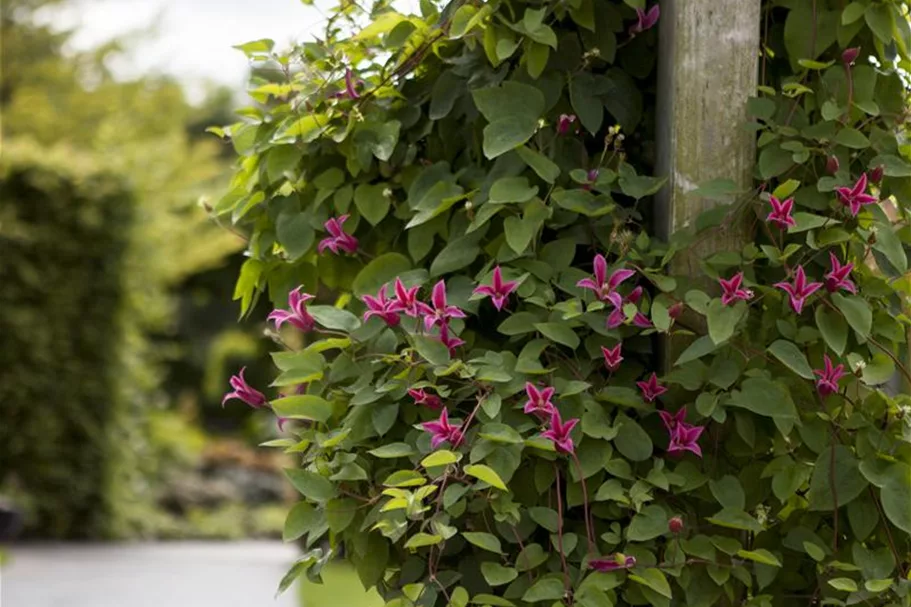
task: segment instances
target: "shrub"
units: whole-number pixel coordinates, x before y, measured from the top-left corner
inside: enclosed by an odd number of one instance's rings
[[[909,398],[887,387],[896,372],[911,379],[901,362],[907,336],[907,194],[911,173],[905,137],[906,97],[898,66],[907,66],[911,37],[900,3],[765,2],[762,83],[750,106],[758,139],[757,189],[709,212],[665,243],[649,236],[649,202],[665,181],[650,175],[654,117],[655,13],[616,2],[566,2],[421,5],[421,16],[403,16],[378,2],[365,28],[356,27],[355,7],[344,3],[330,18],[325,39],[280,53],[263,39],[240,46],[254,61],[271,63],[285,78],[255,87],[245,120],[224,129],[241,157],[230,194],[215,208],[251,235],[236,294],[244,311],[264,291],[275,304],[275,399],[235,376],[229,396],[293,421],[286,436],[269,444],[301,457],[287,476],[304,497],[288,516],[284,535],[312,547],[327,538],[332,550],[307,551],[281,585],[304,573],[318,579],[320,568],[341,545],[366,587],[376,586],[388,605],[671,605],[909,604],[907,573],[911,510]],[[755,241],[701,260],[704,277],[675,276],[674,256],[739,216],[755,228]],[[684,346],[664,371],[655,345],[667,337]],[[702,184],[697,195],[732,197],[731,181]]]

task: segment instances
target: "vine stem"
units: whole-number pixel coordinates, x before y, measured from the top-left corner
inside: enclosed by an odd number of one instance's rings
[[[594,556],[594,538],[593,523],[589,507],[589,500],[586,482],[580,461],[577,454],[573,450],[572,457],[576,465],[577,472],[578,472],[583,493],[583,505],[589,556]]]
[[[557,525],[558,526],[557,535],[558,550],[560,555],[566,597],[570,597],[571,585],[567,563],[563,548],[563,508],[561,478],[558,465],[554,462],[558,516]],[[570,598],[570,605],[573,603]]]

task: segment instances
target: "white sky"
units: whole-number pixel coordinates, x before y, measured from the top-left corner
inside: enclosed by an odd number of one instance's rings
[[[315,0],[315,6],[305,6],[298,0],[69,0],[62,10],[43,17],[64,27],[74,27],[77,32],[73,39],[73,46],[79,49],[90,48],[118,36],[133,32],[133,49],[128,60],[111,65],[118,77],[131,77],[151,73],[167,73],[176,76],[185,84],[191,99],[199,100],[206,81],[213,81],[240,90],[244,83],[248,64],[244,54],[231,46],[260,38],[273,38],[279,47],[293,40],[310,39],[314,33],[321,33],[325,18],[322,12],[335,4],[334,0]],[[152,26],[152,33],[139,33]]]

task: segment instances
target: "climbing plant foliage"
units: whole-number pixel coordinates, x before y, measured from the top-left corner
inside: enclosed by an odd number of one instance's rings
[[[666,183],[654,170],[655,78],[660,8],[632,0],[498,1],[437,4],[423,0],[418,14],[402,14],[383,1],[367,10],[346,1],[331,14],[323,39],[282,51],[265,39],[238,47],[261,67],[241,122],[213,130],[232,143],[240,156],[231,191],[214,209],[249,237],[248,255],[235,290],[244,314],[263,295],[277,308],[268,318],[277,374],[272,387],[251,386],[238,374],[227,397],[276,414],[285,432],[268,446],[285,450],[300,464],[286,473],[303,498],[289,514],[284,535],[309,547],[280,587],[305,574],[313,579],[341,547],[366,587],[376,587],[388,606],[669,605],[910,605],[909,540],[911,533],[911,400],[905,391],[908,326],[911,160],[905,75],[911,46],[907,4],[891,0],[783,0],[763,2],[760,86],[748,104],[758,147],[754,190],[741,192],[729,179],[707,182],[689,194],[723,202],[665,243],[653,237],[653,198]],[[701,276],[676,275],[678,255],[737,223],[754,236],[738,250],[720,251],[700,260]]]

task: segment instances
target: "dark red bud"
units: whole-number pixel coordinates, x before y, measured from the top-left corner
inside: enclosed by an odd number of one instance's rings
[[[669,531],[674,534],[680,534],[684,529],[684,524],[683,520],[681,516],[674,516],[669,520],[668,525]]]
[[[840,165],[837,156],[828,156],[826,164],[826,170],[830,175],[834,175],[838,172]]]
[[[668,313],[671,318],[676,320],[682,313],[684,309],[684,302],[677,302],[668,308]]]
[[[849,65],[853,64],[859,55],[860,47],[847,48],[842,54],[842,60],[844,64]]]
[[[876,167],[870,172],[869,177],[870,181],[874,183],[878,183],[882,180],[883,176],[883,168],[881,165]]]

